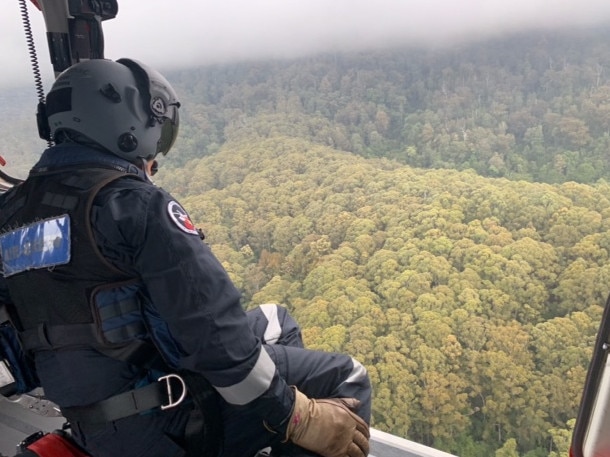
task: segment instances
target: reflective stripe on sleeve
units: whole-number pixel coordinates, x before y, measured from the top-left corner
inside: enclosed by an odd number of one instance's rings
[[[253,368],[245,379],[238,383],[227,387],[215,387],[219,393],[228,403],[236,405],[244,405],[254,400],[263,394],[269,387],[274,376],[276,367],[273,361],[265,350],[261,348],[258,360]]]
[[[365,367],[358,361],[352,357],[353,367],[351,372],[349,376],[345,380],[342,384],[345,383],[356,383],[363,379],[367,375],[367,371]]]
[[[266,344],[275,344],[281,336],[282,329],[279,320],[278,315],[277,304],[264,304],[259,306],[264,314],[268,321],[267,326],[264,333],[264,339]]]

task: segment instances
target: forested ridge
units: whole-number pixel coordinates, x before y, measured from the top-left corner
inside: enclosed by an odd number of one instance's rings
[[[586,30],[531,32],[446,48],[406,47],[356,53],[333,53],[292,60],[257,61],[203,66],[166,73],[182,99],[182,137],[188,139],[181,152],[168,158],[182,165],[189,159],[212,154],[227,141],[252,130],[262,136],[280,133],[306,138],[310,141],[367,157],[387,157],[412,166],[426,168],[472,169],[482,176],[551,183],[571,181],[590,183],[609,175],[610,117],[610,27]],[[34,120],[36,107],[35,92],[31,89],[0,91],[0,132],[7,146],[1,153],[9,159],[26,156],[30,165],[44,144],[37,138]],[[22,176],[28,171],[18,159],[14,166]]]
[[[400,49],[352,54],[333,54],[289,61],[256,62],[195,68],[167,74],[182,98],[180,138],[154,179],[182,202],[244,295],[246,308],[266,302],[284,303],[301,323],[308,347],[352,353],[367,366],[374,384],[373,427],[466,457],[565,457],[602,309],[610,288],[610,187],[608,183],[610,123],[610,30],[530,34],[451,49]],[[9,163],[23,175],[45,144],[34,135],[35,101],[13,113],[10,106],[0,106],[0,113],[12,120],[0,124]]]
[[[278,131],[307,138],[313,142],[368,157],[388,157],[416,167],[432,168],[473,169],[481,175],[552,183],[570,181],[589,183],[608,175],[610,168],[608,153],[610,142],[610,28],[587,31],[531,33],[448,49],[406,48],[350,54],[332,54],[291,61],[256,62],[200,68],[172,74],[187,101],[185,108],[190,151],[194,154],[211,153],[244,128],[253,129],[263,136]]]

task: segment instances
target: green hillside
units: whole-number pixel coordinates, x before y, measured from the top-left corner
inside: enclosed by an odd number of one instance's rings
[[[610,29],[557,33],[532,33],[450,49],[416,49],[406,48],[357,54],[335,54],[290,61],[258,62],[200,68],[171,74],[184,100],[184,128],[188,141],[182,159],[214,153],[224,142],[249,129],[263,136],[278,132],[305,138],[315,143],[364,156],[391,158],[412,166],[427,168],[473,169],[484,176],[553,183],[571,181],[590,183],[610,175]]]
[[[593,186],[571,183],[553,185],[479,177],[473,172],[416,169],[384,159],[364,159],[298,138],[282,136],[251,137],[224,144],[215,155],[196,160],[179,169],[163,168],[157,182],[183,202],[244,294],[246,307],[265,302],[285,303],[303,326],[306,343],[313,348],[350,352],[367,366],[375,385],[374,427],[468,457],[491,455],[512,438],[527,457],[549,455],[549,449],[568,450],[561,440],[575,415],[610,279],[610,186],[603,181]]]

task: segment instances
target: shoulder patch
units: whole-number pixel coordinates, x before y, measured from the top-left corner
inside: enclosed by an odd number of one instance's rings
[[[181,230],[185,232],[190,234],[199,235],[199,233],[194,225],[185,209],[176,201],[169,201],[167,208],[170,218],[176,225]]]

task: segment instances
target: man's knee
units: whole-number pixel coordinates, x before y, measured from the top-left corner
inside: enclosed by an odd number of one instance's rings
[[[287,308],[283,306],[275,304],[262,304],[248,312],[248,316],[252,328],[256,335],[262,339],[263,343],[271,345],[276,344],[287,346],[299,347],[303,348],[301,330],[295,319],[291,316]]]
[[[345,380],[339,385],[340,396],[347,396],[355,398],[360,401],[360,405],[358,409],[357,414],[361,417],[368,423],[370,423],[372,390],[371,385],[370,378],[366,369],[359,361],[352,357],[351,362],[352,368]]]

